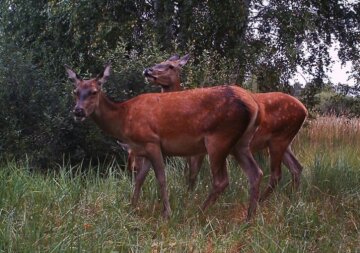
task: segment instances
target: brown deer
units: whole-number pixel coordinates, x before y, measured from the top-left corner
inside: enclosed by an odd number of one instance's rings
[[[269,149],[271,164],[271,175],[267,187],[261,196],[260,200],[266,199],[278,183],[281,178],[281,161],[285,164],[289,170],[292,176],[293,188],[298,189],[300,182],[300,178],[302,167],[291,150],[291,144],[294,138],[300,129],[307,116],[307,110],[301,102],[292,96],[279,92],[272,92],[268,93],[263,93],[253,94],[254,99],[258,103],[261,117],[261,123],[250,145],[252,152],[258,151],[267,148]],[[185,65],[189,59],[189,54],[181,58],[176,55],[167,60],[144,70],[144,75],[150,82],[161,86],[163,91],[177,91],[182,90],[180,83],[180,75],[181,67]],[[194,188],[197,176],[203,161],[204,155],[192,156],[188,161],[189,170],[188,177],[189,188]],[[129,160],[135,160],[131,156]],[[136,167],[142,167],[135,164]]]
[[[152,83],[156,84],[161,86],[161,92],[179,91],[183,90],[180,80],[181,80],[180,75],[181,69],[188,61],[190,57],[188,54],[180,58],[177,54],[173,56],[167,60],[156,65],[150,68],[145,69],[143,73],[146,79]]]
[[[180,92],[144,94],[123,102],[111,102],[102,90],[102,86],[110,76],[110,65],[107,65],[102,73],[95,78],[82,80],[73,70],[66,66],[67,75],[73,82],[75,86],[74,92],[76,103],[73,112],[75,121],[82,121],[89,116],[103,131],[130,147],[135,157],[144,157],[145,164],[143,168],[153,167],[159,186],[163,207],[162,216],[168,218],[171,212],[166,185],[163,156],[190,156],[208,153],[209,157],[212,177],[212,189],[202,206],[203,211],[213,204],[228,185],[228,177],[226,165],[226,158],[230,152],[234,155],[247,175],[250,183],[250,202],[248,210],[248,220],[255,213],[259,195],[259,187],[262,175],[262,171],[257,165],[250,151],[249,144],[259,124],[258,105],[247,91],[239,87],[233,86],[222,86],[198,89]],[[141,169],[136,175],[134,193],[132,199],[132,205],[137,204],[142,183],[149,169]]]

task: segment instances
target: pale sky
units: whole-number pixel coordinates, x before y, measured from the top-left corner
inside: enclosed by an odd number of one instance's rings
[[[344,64],[346,65],[341,65],[341,63],[338,57],[337,52],[337,45],[334,45],[330,50],[330,56],[333,62],[334,63],[330,66],[330,70],[326,72],[330,81],[334,84],[336,85],[339,83],[345,84],[353,86],[355,84],[355,80],[353,79],[349,79],[348,81],[349,75],[350,70],[351,72],[352,63],[349,61]],[[302,84],[303,85],[307,83],[307,82],[311,80],[310,76],[305,74],[299,66],[298,68],[298,74],[295,75],[290,81],[291,84],[298,82]]]
[[[333,46],[331,47],[330,52],[330,56],[333,62],[329,68],[330,70],[326,72],[330,81],[336,85],[340,83],[354,86],[355,82],[354,78],[348,80],[349,76],[348,72],[352,71],[351,70],[352,64],[351,62],[347,62],[342,66],[337,54],[339,46],[339,42],[335,42]],[[298,68],[298,73],[290,80],[290,84],[295,84],[293,83],[298,82],[304,85],[311,80],[310,76],[305,74],[299,66]],[[341,0],[342,3],[348,7],[352,4],[358,3],[360,0]],[[256,15],[259,11],[253,8],[251,10],[253,15]],[[268,5],[270,1],[266,0],[263,0],[263,5]],[[256,22],[252,24],[255,28],[257,26]]]
[[[348,80],[349,76],[349,72],[351,71],[352,63],[348,61],[344,64],[346,65],[341,65],[341,64],[336,51],[331,51],[330,54],[333,60],[335,61],[332,67],[332,72],[328,73],[330,81],[332,81],[334,84],[343,83],[350,85],[354,85],[356,80],[352,79]]]

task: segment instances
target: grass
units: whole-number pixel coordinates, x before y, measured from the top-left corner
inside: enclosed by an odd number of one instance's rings
[[[130,201],[133,185],[127,174],[122,172],[117,163],[106,164],[106,176],[101,176],[99,172],[105,170],[100,166],[84,170],[82,165],[72,166],[64,164],[47,175],[31,172],[26,163],[9,162],[0,168],[0,252],[360,252],[360,119],[320,118],[309,123],[300,133],[294,144],[294,150],[304,167],[300,191],[293,193],[290,188],[290,175],[284,167],[282,182],[269,200],[260,205],[258,213],[251,224],[244,223],[248,197],[247,180],[241,171],[232,160],[228,160],[231,180],[229,187],[216,204],[207,213],[201,213],[198,208],[207,195],[210,185],[209,169],[203,169],[200,174],[199,182],[194,192],[187,191],[182,169],[184,165],[183,160],[178,158],[170,159],[167,164],[168,189],[173,213],[171,219],[165,223],[160,217],[161,206],[155,177],[151,172],[144,185],[138,209],[134,210],[130,205]],[[256,156],[265,173],[263,189],[268,178],[267,158]]]

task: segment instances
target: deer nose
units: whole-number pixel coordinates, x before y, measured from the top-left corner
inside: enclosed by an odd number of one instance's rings
[[[148,68],[144,70],[143,73],[145,76],[151,75],[149,74],[154,70],[152,68]]]
[[[84,109],[79,107],[75,107],[74,111],[74,115],[77,117],[85,117],[86,115],[85,116],[85,111]]]

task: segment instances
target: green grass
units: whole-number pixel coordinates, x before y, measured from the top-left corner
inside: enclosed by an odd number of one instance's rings
[[[304,167],[300,191],[293,193],[290,188],[290,175],[284,167],[283,178],[279,186],[269,200],[259,206],[259,211],[251,224],[244,223],[248,198],[248,185],[245,176],[232,160],[228,161],[231,181],[229,187],[216,204],[207,213],[201,213],[199,207],[207,195],[210,185],[210,176],[207,167],[201,171],[198,184],[194,192],[188,192],[183,175],[184,161],[179,158],[170,159],[167,164],[168,188],[173,215],[167,223],[160,218],[161,207],[155,176],[151,172],[144,185],[138,209],[134,210],[130,204],[133,185],[127,174],[121,171],[116,163],[83,169],[81,165],[72,167],[65,164],[46,175],[32,172],[26,163],[8,162],[0,167],[0,252],[360,252],[360,145],[359,122],[344,126],[339,123],[332,125],[334,119],[320,119],[303,129],[294,144],[294,150]],[[268,179],[268,167],[267,158],[256,156],[265,173],[262,190]],[[105,171],[106,176],[101,176],[99,171]],[[345,127],[342,132],[337,128]]]

